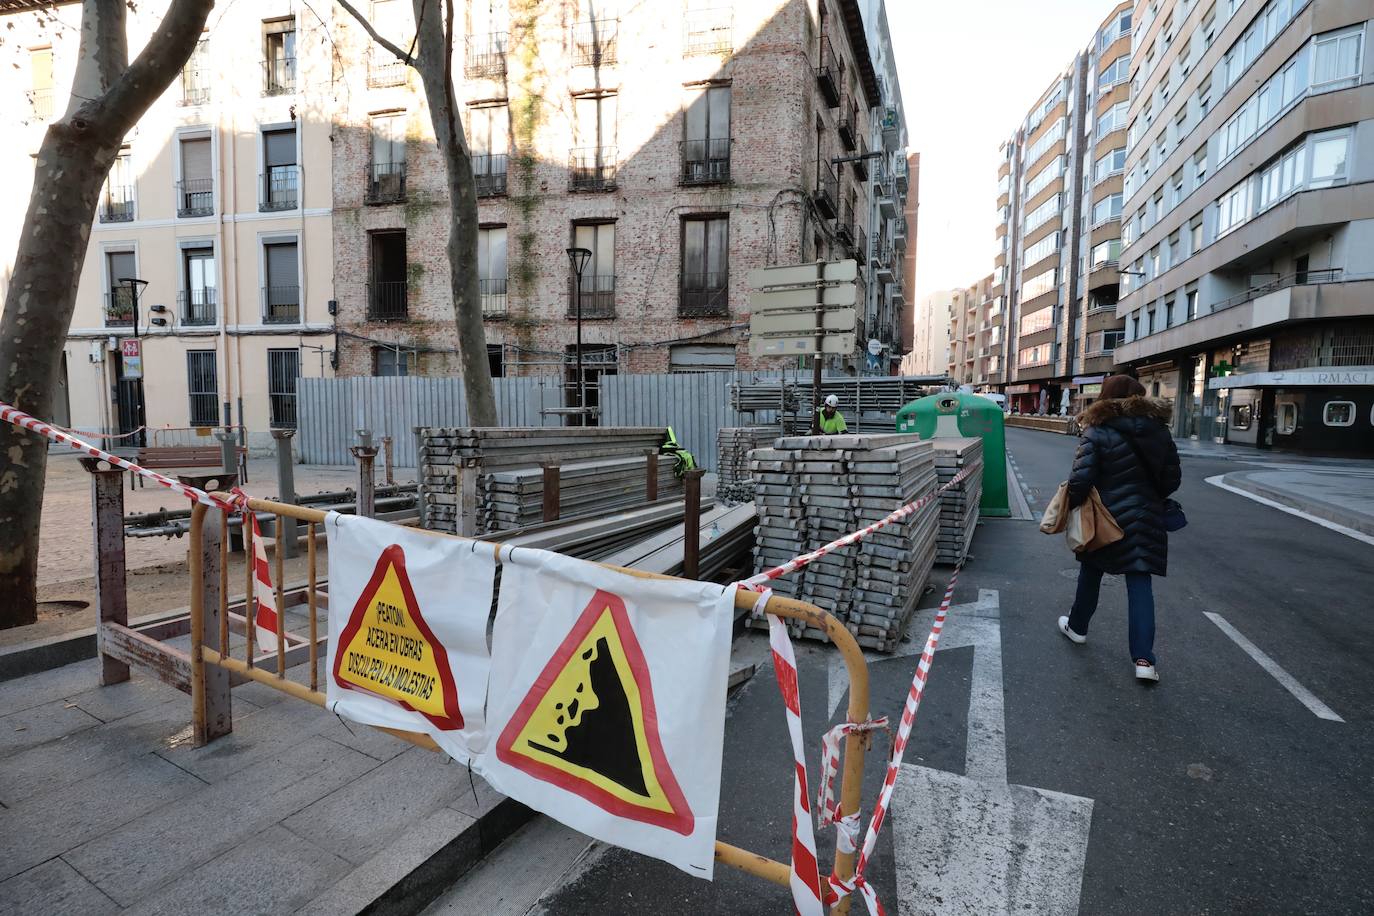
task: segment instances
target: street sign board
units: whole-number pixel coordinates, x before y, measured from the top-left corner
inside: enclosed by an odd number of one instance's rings
[[[817,299],[817,290],[813,287],[773,289],[751,292],[750,303],[751,312],[755,313],[779,309],[789,309],[799,307],[809,307],[814,309]],[[856,302],[856,286],[852,281],[823,287],[821,291],[821,303],[825,306],[853,306]]]
[[[126,379],[141,379],[143,375],[142,368],[141,341],[137,338],[124,338],[121,342],[122,370],[122,377]]]
[[[794,356],[815,354],[816,338],[814,334],[791,337],[750,337],[750,356]],[[828,334],[822,338],[822,352],[827,355],[848,355],[853,353],[857,345],[856,335],[852,332],[840,334]]]
[[[755,290],[778,286],[792,286],[806,284],[814,284],[817,278],[816,263],[756,269],[748,272],[747,276],[750,287]],[[823,278],[825,282],[851,282],[857,277],[857,263],[853,258],[840,261],[825,262]]]
[[[799,336],[810,333],[814,337],[816,326],[816,314],[813,308],[788,311],[780,311],[757,313],[751,316],[750,331],[752,337]],[[830,308],[823,312],[823,334],[847,333],[852,336],[855,330],[857,318],[855,308]]]

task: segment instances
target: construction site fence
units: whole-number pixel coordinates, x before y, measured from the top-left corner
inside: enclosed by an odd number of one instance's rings
[[[415,427],[454,427],[468,425],[463,380],[456,378],[362,377],[299,380],[297,451],[306,464],[352,464],[349,448],[357,443],[357,429],[370,429],[375,440],[388,435],[393,439],[393,463],[399,467],[416,466]],[[776,412],[742,413],[731,408],[730,385],[735,382],[747,383],[773,377],[779,372],[715,372],[602,375],[593,395],[599,407],[599,426],[672,426],[679,443],[693,453],[702,469],[716,471],[716,432],[723,427],[776,423]],[[493,378],[500,426],[562,426],[564,418],[548,411],[566,406],[564,384],[557,375]]]

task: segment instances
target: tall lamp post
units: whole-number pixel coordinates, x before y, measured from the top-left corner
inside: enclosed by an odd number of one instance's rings
[[[592,255],[591,249],[577,247],[566,248],[575,277],[576,353],[576,370],[578,421],[579,426],[586,426],[585,383],[582,362],[582,282],[583,272]]]

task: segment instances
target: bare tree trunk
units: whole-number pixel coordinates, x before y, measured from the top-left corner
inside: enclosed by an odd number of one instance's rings
[[[449,237],[447,245],[451,290],[460,361],[469,423],[476,426],[498,426],[498,421],[486,344],[477,263],[479,221],[476,194],[469,149],[456,100],[452,74],[452,54],[456,40],[453,0],[443,0],[442,11],[438,0],[412,0],[416,24],[416,54],[410,55],[380,34],[348,0],[338,2],[381,47],[418,71],[425,92],[437,143],[444,160],[449,207]]]
[[[148,47],[131,66],[127,61],[124,0],[84,0],[80,55],[73,83],[73,99],[64,117],[49,127],[37,155],[34,184],[0,326],[0,399],[44,420],[50,417],[65,343],[75,305],[77,286],[102,185],[126,134],[185,64],[199,36],[214,0],[174,0]],[[47,456],[47,440],[8,424],[0,424],[0,629],[35,622],[39,532]]]

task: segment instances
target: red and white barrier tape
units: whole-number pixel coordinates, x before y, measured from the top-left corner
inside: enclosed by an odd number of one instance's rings
[[[932,492],[899,508],[884,518],[864,528],[850,533],[815,550],[797,557],[781,565],[757,574],[736,584],[742,588],[757,590],[766,583],[800,569],[838,549],[859,542],[869,535],[910,516],[934,500],[938,499],[941,494],[967,477],[972,469],[967,467],[962,469],[950,480]]]
[[[185,496],[208,507],[237,512],[243,503],[226,500],[195,487],[189,486],[98,448],[47,423],[42,422],[13,406],[0,402],[0,420],[30,431],[57,443],[68,445],[74,450],[104,461],[116,467],[129,471]]]
[[[265,651],[276,651],[278,646],[277,633],[278,621],[274,590],[263,537],[256,513],[245,510],[245,517],[250,525],[253,542],[253,562],[254,566],[253,587],[255,633],[258,645]],[[239,489],[235,488],[233,492],[237,495],[247,498]]]
[[[823,916],[822,897],[814,833],[809,802],[800,717],[798,679],[794,654],[785,624],[777,616],[769,616],[768,621],[775,676],[786,707],[788,727],[795,760],[794,783],[794,806],[792,832],[790,887],[795,910],[798,916]]]
[[[888,728],[887,716],[863,723],[846,722],[835,726],[822,736],[820,787],[818,802],[820,826],[824,827],[833,824],[837,827],[837,848],[844,853],[853,853],[857,851],[860,832],[859,815],[857,811],[845,816],[841,815],[839,802],[834,793],[834,785],[840,762],[840,739],[850,734],[862,734]]]

